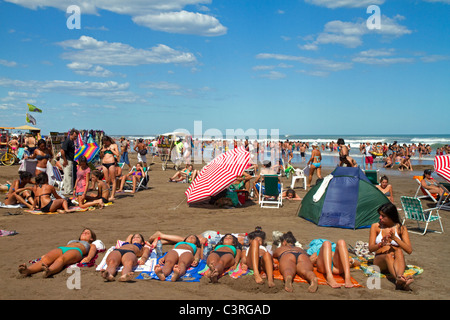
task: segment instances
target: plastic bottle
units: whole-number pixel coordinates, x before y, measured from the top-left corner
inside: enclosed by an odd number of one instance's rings
[[[162,249],[162,242],[160,237],[158,237],[158,239],[156,247],[156,253],[158,258],[162,257],[163,254]]]
[[[204,245],[203,256],[203,258],[205,261],[212,250],[212,248],[211,243],[207,241]]]
[[[243,246],[245,251],[249,246],[249,244],[248,233],[245,233],[244,241],[244,245]]]
[[[208,241],[207,241],[209,246],[211,246],[213,248],[215,246],[214,239],[210,237],[212,236],[210,234],[208,237]]]
[[[217,231],[217,233],[215,237],[215,243],[217,246],[218,241],[219,242],[221,238],[219,231]]]

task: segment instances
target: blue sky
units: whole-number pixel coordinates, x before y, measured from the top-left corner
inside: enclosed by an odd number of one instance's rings
[[[25,124],[26,104],[31,103],[42,109],[42,114],[33,114],[44,134],[53,131],[65,131],[73,127],[81,129],[103,129],[110,135],[163,133],[182,127],[193,133],[194,121],[202,121],[202,131],[214,128],[224,133],[228,129],[278,130],[282,134],[448,134],[450,94],[450,0],[138,0],[93,0],[89,1],[63,0],[0,0],[0,126],[17,126]],[[72,14],[66,12],[70,4],[80,7],[80,29],[69,29],[66,25]],[[366,22],[375,12],[366,10],[371,4],[379,7],[379,29],[369,29]]]

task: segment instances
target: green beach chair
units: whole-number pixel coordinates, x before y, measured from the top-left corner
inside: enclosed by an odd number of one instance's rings
[[[279,186],[278,175],[263,175],[263,182],[259,184],[259,203],[262,208],[279,208],[282,204],[282,194],[283,186],[284,185],[280,184],[280,189]]]
[[[365,170],[364,172],[366,176],[373,185],[378,185],[378,170]]]
[[[444,231],[442,224],[441,218],[439,214],[439,207],[424,210],[421,203],[420,199],[412,197],[401,196],[401,201],[405,216],[402,223],[404,224],[407,219],[416,221],[419,230],[423,230],[423,232],[417,232],[409,230],[409,232],[423,235],[426,234],[428,228],[428,224],[435,221],[439,222],[442,231],[432,231],[438,233],[443,233]],[[425,228],[423,229],[420,228],[420,222],[425,223]]]

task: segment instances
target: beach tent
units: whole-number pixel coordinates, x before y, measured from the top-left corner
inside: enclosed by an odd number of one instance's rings
[[[354,168],[350,167],[337,167],[331,174],[320,181],[305,195],[298,213],[298,216],[310,221],[320,226],[356,229],[368,227],[379,220],[378,208],[382,205],[391,201],[371,183],[359,167]]]

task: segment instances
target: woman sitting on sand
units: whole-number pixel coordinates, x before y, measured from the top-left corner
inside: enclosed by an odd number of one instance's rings
[[[268,284],[269,287],[274,287],[275,285],[273,275],[273,262],[272,255],[268,251],[265,246],[265,241],[266,235],[261,227],[256,227],[254,231],[248,234],[248,238],[250,242],[250,245],[248,249],[242,252],[242,256],[241,260],[242,264],[242,269],[245,270],[248,268],[252,269],[254,273],[255,282],[263,285],[264,281],[260,273],[263,270],[267,276]]]
[[[35,197],[34,199],[33,210],[37,208],[38,209],[45,213],[52,212],[67,213],[76,211],[76,209],[70,209],[67,201],[59,196],[56,191],[54,187],[48,184],[48,177],[46,173],[42,172],[35,178],[36,184],[33,191]],[[54,196],[55,200],[50,199],[52,194]]]
[[[310,285],[308,291],[312,293],[316,292],[318,287],[318,280],[313,270],[313,266],[305,250],[295,246],[296,240],[291,232],[287,232],[280,238],[281,246],[274,251],[274,258],[278,259],[279,263],[279,269],[284,279],[285,285],[285,289],[288,293],[293,291],[293,279],[297,274],[306,280],[307,280]]]
[[[184,170],[180,171],[177,171],[170,179],[169,177],[169,182],[179,182],[184,181],[189,178],[192,182],[194,180],[198,173],[196,169],[195,171],[192,164],[187,164]]]
[[[31,180],[32,174],[26,171],[19,171],[19,179],[13,181],[8,190],[8,193],[5,200],[5,205],[15,205],[18,203],[25,205],[30,209],[34,208],[33,207],[34,201],[33,187],[26,187],[27,184],[32,184]]]
[[[197,266],[201,255],[201,246],[199,238],[195,235],[190,235],[182,241],[177,243],[172,250],[168,251],[166,255],[160,259],[154,270],[159,279],[163,281],[173,271],[171,281],[174,282],[185,274],[187,269],[191,266]]]
[[[324,239],[316,239],[311,241],[310,246],[307,252],[310,256],[310,262],[317,267],[317,271],[325,275],[328,285],[333,288],[339,288],[342,286],[336,282],[333,275],[335,274],[339,275],[343,275],[345,281],[344,286],[346,288],[351,288],[354,286],[351,280],[350,269],[351,266],[359,264],[349,257],[348,252],[347,245],[345,241],[341,239],[336,244]]]
[[[118,193],[123,192],[123,188],[125,184],[126,180],[132,177],[132,183],[133,187],[131,193],[135,193],[136,187],[137,184],[140,180],[145,174],[143,164],[142,162],[137,162],[136,167],[131,170],[130,171],[127,175],[121,177],[120,180],[120,185],[119,190],[117,190]]]
[[[403,276],[406,266],[403,250],[410,255],[412,252],[412,248],[407,228],[401,224],[399,215],[397,209],[393,203],[386,203],[379,208],[379,222],[372,224],[370,231],[369,244],[369,251],[375,252],[374,265],[378,266],[382,272],[387,272],[394,278],[397,289],[409,290],[409,286],[413,281],[412,276]]]
[[[411,157],[410,155],[406,155],[401,161],[398,169],[401,171],[405,170],[404,169],[408,170],[413,171],[413,170],[411,162]]]
[[[393,194],[393,190],[392,185],[389,184],[389,181],[387,176],[382,176],[380,179],[380,184],[375,186],[393,203],[394,201]]]
[[[37,161],[35,172],[36,177],[39,173],[44,172],[44,174],[47,170],[47,164],[53,157],[53,155],[51,149],[47,147],[46,142],[43,138],[38,141],[38,148],[34,150],[33,154],[28,158],[32,159],[36,159]]]
[[[68,242],[66,246],[57,248],[50,251],[39,259],[41,260],[27,267],[25,263],[19,266],[18,270],[22,275],[27,276],[43,271],[44,278],[46,278],[61,271],[65,267],[79,262],[84,263],[90,262],[95,256],[97,252],[97,248],[93,243],[96,239],[96,235],[91,229],[85,228],[81,234],[78,240],[72,240]]]
[[[238,265],[241,257],[241,253],[242,247],[237,238],[229,233],[223,236],[217,244],[212,252],[209,254],[206,262],[209,268],[209,277],[212,283],[218,283],[218,277],[222,275],[224,271],[231,268],[235,269]]]
[[[114,281],[117,269],[121,264],[123,267],[122,274],[118,281],[125,282],[131,281],[134,274],[133,269],[135,266],[145,264],[150,254],[150,247],[146,244],[143,236],[139,234],[130,234],[127,238],[126,242],[119,248],[114,249],[107,257],[106,262],[107,266],[106,270],[102,271],[102,277],[107,281]]]

